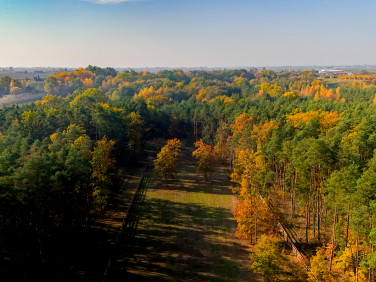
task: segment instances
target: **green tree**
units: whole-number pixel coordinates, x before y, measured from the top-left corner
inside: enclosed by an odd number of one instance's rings
[[[8,94],[10,89],[10,85],[12,80],[9,76],[3,76],[5,77],[0,77],[0,95]]]
[[[45,82],[44,88],[46,92],[50,94],[54,94],[57,95],[59,90],[59,86],[57,78],[53,76],[48,76]]]
[[[110,188],[112,184],[111,170],[113,169],[115,164],[115,160],[111,154],[114,146],[115,142],[104,137],[96,142],[94,149],[92,153],[92,157],[90,162],[92,167],[91,178],[92,179],[93,195],[95,203],[99,209],[103,211],[104,208],[107,203],[109,196],[110,192]]]

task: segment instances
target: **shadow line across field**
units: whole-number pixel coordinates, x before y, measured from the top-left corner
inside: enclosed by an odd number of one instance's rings
[[[179,173],[176,178],[167,184],[163,181],[154,179],[139,210],[140,217],[135,236],[129,239],[126,244],[120,249],[115,257],[112,275],[113,281],[179,281],[259,281],[259,276],[249,271],[250,264],[248,243],[237,239],[234,235],[236,228],[236,222],[233,217],[233,210],[236,200],[231,191],[231,187],[223,168],[217,168],[210,181],[206,181],[203,176],[196,172],[193,159],[186,155],[179,169]]]
[[[231,212],[223,208],[208,208],[201,205],[177,203],[166,200],[153,199],[145,203],[142,209],[143,219],[149,223],[147,228],[141,228],[137,231],[137,235],[132,241],[130,246],[126,247],[129,256],[122,268],[126,270],[125,277],[142,280],[149,277],[159,280],[179,279],[181,281],[202,281],[208,279],[215,279],[230,281],[240,273],[246,271],[243,266],[232,259],[235,254],[247,257],[248,253],[240,243],[227,241],[221,237],[229,233],[233,224]]]
[[[131,236],[117,251],[114,262],[110,281],[262,281],[259,273],[252,273],[250,269],[251,261],[249,255],[252,248],[248,241],[240,240],[234,236],[237,225],[233,213],[237,198],[232,192],[232,188],[228,175],[228,168],[218,165],[212,175],[212,179],[206,180],[201,174],[196,171],[195,161],[187,149],[180,159],[178,173],[174,179],[166,182],[158,177],[152,177],[144,202],[139,206],[137,229],[130,232]],[[281,263],[284,272],[281,276],[283,281],[299,281],[299,275],[294,264],[287,261]]]

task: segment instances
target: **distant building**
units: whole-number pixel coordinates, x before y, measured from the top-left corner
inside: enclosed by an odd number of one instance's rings
[[[344,71],[345,70],[337,70],[331,69],[325,70],[327,69],[323,69],[319,71],[319,74],[323,76],[335,77],[343,75],[351,75],[352,73]]]
[[[39,74],[37,77],[34,77],[34,81],[43,81],[46,79],[40,78]]]

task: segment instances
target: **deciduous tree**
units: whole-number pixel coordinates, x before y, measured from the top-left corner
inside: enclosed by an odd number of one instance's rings
[[[157,155],[157,157],[154,161],[155,168],[155,172],[160,175],[160,176],[165,178],[166,182],[169,177],[173,178],[173,176],[177,171],[177,158],[181,150],[181,141],[177,139],[172,139],[167,141],[167,143],[161,150]]]

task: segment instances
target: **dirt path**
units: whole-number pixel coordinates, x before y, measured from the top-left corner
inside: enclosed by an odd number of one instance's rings
[[[231,188],[223,167],[216,170],[211,183],[204,180],[202,176],[195,170],[194,161],[191,156],[192,149],[185,149],[176,179],[167,186],[155,178],[151,183],[145,200],[140,211],[140,219],[135,237],[130,239],[128,245],[115,258],[116,279],[113,281],[121,281],[125,279],[132,281],[253,281],[261,280],[259,276],[248,271],[250,264],[249,254],[250,250],[247,242],[237,239],[234,235],[236,228],[236,223],[232,214],[236,200],[232,193]]]

